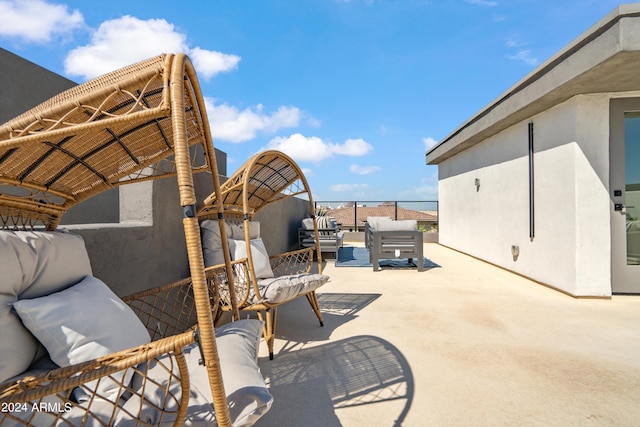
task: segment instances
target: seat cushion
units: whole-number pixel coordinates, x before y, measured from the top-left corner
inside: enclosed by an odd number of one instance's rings
[[[262,298],[252,293],[249,298],[254,303],[267,302],[273,304],[285,302],[295,297],[315,290],[329,281],[329,276],[318,274],[308,274],[304,273],[302,274],[288,275],[258,280],[258,284]]]

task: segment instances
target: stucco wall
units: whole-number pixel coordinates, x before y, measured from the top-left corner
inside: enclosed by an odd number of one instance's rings
[[[169,178],[119,187],[119,223],[64,225],[65,229],[83,236],[91,262],[94,275],[102,280],[121,296],[176,281],[189,275],[188,260],[182,223],[182,210],[179,203],[176,179]],[[255,217],[261,222],[261,234],[269,254],[276,254],[295,248],[297,244],[297,230],[302,219],[309,210],[308,200],[291,199],[269,205]],[[209,174],[198,174],[193,177],[199,201],[209,194],[213,188]],[[90,210],[85,210],[89,216],[93,215]],[[93,209],[101,209],[94,204]]]
[[[608,95],[580,95],[501,132],[441,163],[439,169],[440,243],[532,278],[573,295],[607,296],[611,294],[610,267],[610,233],[608,183]],[[534,122],[535,160],[535,238],[529,239],[528,122]],[[515,260],[512,254],[512,245],[518,246],[520,254]],[[480,183],[479,188],[474,184],[477,178]]]

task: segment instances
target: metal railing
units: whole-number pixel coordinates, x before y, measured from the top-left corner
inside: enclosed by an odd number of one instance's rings
[[[416,200],[400,201],[357,201],[339,200],[327,201],[321,200],[314,202],[316,214],[321,215],[325,214],[334,217],[344,230],[353,231],[363,231],[367,217],[374,216],[382,216],[389,217],[395,220],[414,219],[418,221],[418,227],[424,231],[438,231],[438,201],[420,201]]]

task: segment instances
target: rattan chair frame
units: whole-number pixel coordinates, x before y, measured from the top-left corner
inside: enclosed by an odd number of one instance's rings
[[[246,245],[247,260],[236,261],[244,267],[234,266],[235,280],[228,283],[222,279],[221,300],[221,309],[232,313],[234,319],[239,319],[239,311],[256,312],[259,318],[264,321],[264,337],[268,347],[270,359],[273,359],[273,353],[277,310],[278,306],[305,295],[321,326],[323,326],[323,320],[315,291],[299,295],[289,300],[275,304],[264,301],[256,276],[251,251],[251,244],[249,223],[260,210],[269,205],[289,198],[302,196],[308,199],[310,212],[314,212],[314,203],[308,182],[303,172],[293,159],[284,153],[276,150],[266,150],[256,154],[249,159],[226,181],[222,184],[220,195],[213,193],[205,199],[204,204],[198,211],[199,220],[214,218],[214,213],[222,208],[228,221],[244,223],[244,237]],[[318,273],[322,273],[322,260],[317,223],[314,217],[313,221],[316,246],[288,252],[270,257],[270,262],[275,276],[311,272],[315,253]],[[259,297],[257,303],[249,299],[250,292]]]
[[[97,194],[120,185],[172,176],[177,178],[191,278],[177,286],[188,286],[193,295],[194,327],[197,331],[208,375],[218,425],[227,426],[231,424],[215,340],[211,301],[214,297],[205,272],[192,173],[211,172],[214,194],[221,195],[219,176],[203,97],[193,64],[185,54],[164,54],[105,75],[70,89],[0,126],[0,228],[14,230],[43,228],[55,231],[63,214],[71,207]],[[172,352],[179,367],[183,396],[188,396],[189,381],[181,348],[194,340],[193,330],[174,334],[146,345],[80,365],[60,369],[37,378],[0,386],[0,400],[41,399],[48,393],[67,393],[68,389],[91,379],[101,378],[118,370],[133,367],[162,353]],[[217,212],[224,246],[226,242],[223,210],[221,205]],[[181,401],[177,425],[182,423],[188,402]],[[231,269],[230,257],[225,255],[225,268]],[[171,316],[162,309],[153,307],[165,316]]]

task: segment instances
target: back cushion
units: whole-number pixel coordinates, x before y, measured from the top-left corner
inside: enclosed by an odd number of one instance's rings
[[[203,253],[205,265],[207,267],[215,265],[224,264],[224,257],[218,220],[205,220],[200,223],[202,238]],[[225,223],[225,232],[229,238],[231,234],[231,228],[228,223]]]
[[[88,255],[83,240],[80,236],[59,232],[21,231],[0,231],[0,329],[2,336],[0,343],[0,382],[26,371],[35,358],[40,344],[23,325],[10,304],[19,299],[40,297],[64,289],[77,283],[92,272]]]
[[[373,230],[379,230],[379,227],[380,223],[386,222],[390,222],[392,221],[390,217],[383,217],[373,216],[371,217],[367,217],[367,222],[369,225]]]
[[[379,221],[375,230],[378,231],[413,231],[417,230],[417,220],[399,220],[397,221]]]

